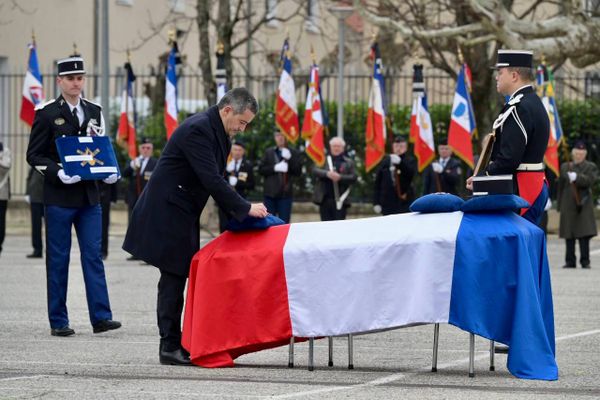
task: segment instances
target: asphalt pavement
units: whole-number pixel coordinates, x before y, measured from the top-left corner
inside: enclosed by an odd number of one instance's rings
[[[94,335],[89,320],[77,244],[74,237],[69,280],[68,306],[71,323],[77,334],[66,338],[51,337],[47,319],[44,259],[25,259],[31,249],[26,230],[13,229],[6,238],[0,262],[0,399],[167,399],[190,398],[226,399],[394,399],[398,398],[417,399],[575,399],[600,398],[600,372],[598,368],[600,345],[600,240],[592,240],[592,270],[563,270],[564,243],[555,236],[548,237],[548,248],[553,288],[559,380],[552,382],[516,379],[507,371],[505,355],[496,355],[496,372],[488,371],[488,340],[476,338],[475,378],[468,378],[469,334],[449,325],[441,325],[438,373],[431,373],[433,330],[431,325],[414,327],[354,337],[354,370],[347,370],[347,339],[334,339],[334,367],[327,367],[327,340],[316,341],[316,370],[307,372],[307,343],[297,344],[295,354],[296,368],[288,369],[288,348],[284,347],[241,356],[235,368],[213,369],[189,367],[161,366],[158,361],[158,336],[155,313],[158,270],[138,262],[126,261],[127,254],[119,248],[123,240],[122,229],[110,237],[110,251],[105,266],[114,318],[124,323],[122,329]]]

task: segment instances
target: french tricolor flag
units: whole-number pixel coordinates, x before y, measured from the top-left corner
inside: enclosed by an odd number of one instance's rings
[[[42,81],[42,77],[40,73],[35,43],[35,41],[28,45],[29,49],[29,53],[28,68],[24,79],[20,117],[25,123],[32,126],[35,114],[35,108],[44,98]]]
[[[369,98],[369,105],[367,117],[367,122],[365,134],[366,147],[365,152],[365,168],[367,172],[371,171],[381,160],[385,154],[386,129],[385,120],[385,101],[384,92],[385,86],[382,71],[382,62],[378,44],[374,43],[371,50],[371,54],[374,64],[374,68],[371,91]]]
[[[310,80],[308,89],[304,116],[302,128],[302,136],[306,141],[306,152],[316,165],[323,166],[325,162],[324,127],[321,98],[320,94],[319,69],[317,65],[313,64],[310,71]]]
[[[297,223],[277,226],[265,230],[238,233],[226,232],[203,247],[194,257],[191,264],[184,321],[182,344],[190,353],[194,364],[205,367],[231,367],[234,359],[243,354],[286,344],[293,337],[305,338],[362,333],[426,323],[449,323],[467,331],[510,345],[508,368],[516,377],[535,379],[557,379],[558,371],[554,356],[555,351],[552,300],[544,233],[537,227],[512,212],[470,214],[458,212],[427,214],[412,213],[373,218],[338,221]]]
[[[453,104],[448,136],[448,145],[450,145],[455,155],[462,159],[472,169],[474,165],[472,143],[472,137],[476,127],[474,115],[468,86],[469,72],[467,64],[463,64],[459,72]]]
[[[167,139],[169,139],[174,131],[178,126],[177,92],[176,58],[177,48],[175,44],[172,47],[168,57],[166,79],[165,104],[165,112],[164,116],[167,135]]]
[[[276,124],[280,130],[290,142],[295,143],[300,135],[299,128],[299,122],[295,91],[295,86],[292,74],[292,63],[289,54],[289,44],[288,39],[285,39],[281,55],[282,69],[277,94],[275,113],[275,120]]]
[[[435,156],[434,140],[432,123],[430,114],[428,110],[427,99],[423,75],[423,67],[420,63],[413,66],[414,71],[413,76],[413,103],[410,122],[410,141],[414,143],[414,154],[418,161],[418,171],[421,172],[431,163]]]

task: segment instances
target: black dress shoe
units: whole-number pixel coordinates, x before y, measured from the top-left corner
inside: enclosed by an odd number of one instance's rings
[[[43,258],[42,253],[39,253],[36,252],[26,255],[26,258]]]
[[[586,264],[582,264],[581,267],[584,269],[590,269],[591,267],[590,263],[584,263]]]
[[[575,265],[573,265],[567,264],[562,267],[562,268],[567,269],[576,268]]]
[[[494,352],[494,353],[499,354],[508,354],[509,347],[505,345],[495,345]]]
[[[179,348],[179,349],[170,352],[161,350],[159,352],[159,359],[161,364],[166,365],[172,365],[191,366],[192,364],[188,354],[183,349]]]
[[[99,333],[120,328],[122,325],[120,322],[111,320],[103,320],[93,325],[93,332],[95,333]]]
[[[130,261],[136,261],[140,259],[134,256],[131,256],[129,257],[125,260]]]
[[[51,335],[54,336],[59,336],[63,337],[70,336],[75,334],[75,331],[67,325],[67,326],[60,328],[52,328],[51,331]]]

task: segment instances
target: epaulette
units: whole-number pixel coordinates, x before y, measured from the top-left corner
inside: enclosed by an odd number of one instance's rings
[[[82,98],[82,100],[86,102],[94,105],[97,106],[101,109],[102,109],[102,105],[89,100],[85,98]]]
[[[523,94],[519,94],[516,96],[507,103],[510,105],[514,105],[520,102],[520,101],[523,96]]]
[[[51,99],[43,103],[36,105],[34,109],[37,111],[42,109],[46,106],[50,104],[55,102],[55,99]]]

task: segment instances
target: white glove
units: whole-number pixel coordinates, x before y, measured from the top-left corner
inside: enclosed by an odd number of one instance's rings
[[[132,161],[132,168],[135,169],[139,169],[141,168],[142,160],[142,156],[138,157],[133,160]]]
[[[390,157],[391,162],[393,165],[397,165],[401,163],[401,157],[395,154],[391,154]]]
[[[288,171],[288,165],[286,161],[283,160],[276,164],[275,163],[274,170],[276,172],[287,173]]]
[[[235,168],[236,161],[235,160],[231,160],[227,165],[226,167],[226,171],[229,172],[233,172]]]
[[[235,187],[238,181],[238,178],[234,176],[229,176],[228,180],[230,185],[233,187]]]
[[[281,155],[285,160],[289,160],[291,157],[291,153],[289,149],[287,148],[282,148],[281,151]]]
[[[547,202],[544,208],[544,211],[547,211],[551,209],[552,207],[552,201],[549,197],[547,201]]]
[[[107,177],[103,179],[103,182],[107,184],[112,184],[116,183],[119,178],[120,177],[116,174],[112,174]]]
[[[577,173],[575,172],[568,172],[568,177],[570,182],[574,182],[577,178]]]
[[[434,172],[438,173],[438,174],[443,172],[443,168],[441,164],[437,162],[433,162],[432,164],[432,168],[434,171]]]
[[[382,207],[379,205],[375,205],[374,204],[373,209],[376,214],[380,214],[382,211]]]
[[[58,171],[58,176],[63,183],[66,184],[73,184],[77,183],[81,181],[81,177],[78,175],[70,176],[66,175],[63,169],[62,169]]]
[[[26,203],[30,204],[31,202],[31,200],[30,195],[25,195],[25,198],[24,198],[26,202]]]

